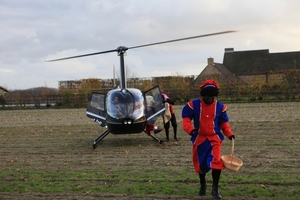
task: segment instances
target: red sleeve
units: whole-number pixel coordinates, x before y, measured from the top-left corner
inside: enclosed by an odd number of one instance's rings
[[[171,114],[175,114],[174,108],[173,108],[172,104],[169,104],[170,112]]]
[[[228,122],[224,122],[220,124],[220,127],[223,133],[227,138],[233,135],[234,135],[231,130],[231,127],[230,127]]]
[[[182,124],[183,130],[187,132],[188,136],[189,135],[195,130],[194,126],[193,126],[190,118],[188,117],[186,117],[182,119]]]

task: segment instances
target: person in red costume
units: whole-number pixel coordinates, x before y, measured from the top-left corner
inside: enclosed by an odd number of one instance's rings
[[[190,101],[183,107],[182,114],[182,125],[185,132],[191,136],[192,146],[192,158],[195,171],[199,175],[200,181],[200,190],[198,195],[203,197],[206,193],[206,175],[212,168],[212,177],[213,181],[212,190],[212,195],[214,199],[220,199],[223,197],[218,193],[218,188],[221,170],[225,169],[221,156],[222,142],[225,136],[232,141],[235,137],[230,128],[228,115],[226,113],[227,106],[223,104],[215,99],[219,93],[219,86],[217,82],[213,80],[207,80],[199,86],[200,90],[200,99]]]

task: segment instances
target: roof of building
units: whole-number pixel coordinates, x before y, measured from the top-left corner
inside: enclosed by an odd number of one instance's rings
[[[219,70],[222,74],[230,80],[233,81],[235,80],[235,76],[222,64],[218,63],[214,63],[214,67]]]
[[[10,92],[6,89],[0,86],[0,90],[1,90],[5,92],[9,93]]]
[[[289,69],[300,69],[300,51],[296,52],[273,53],[269,53],[268,49],[261,50],[243,51],[233,51],[233,48],[232,51],[225,51],[223,61],[223,65],[225,65],[228,70],[237,75],[244,74],[259,74],[266,73],[272,71],[284,70]]]

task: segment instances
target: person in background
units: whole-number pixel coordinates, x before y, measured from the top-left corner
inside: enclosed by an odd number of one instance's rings
[[[169,135],[170,121],[173,128],[174,138],[177,142],[178,141],[177,134],[177,123],[174,109],[173,107],[174,103],[167,95],[163,93],[162,95],[163,99],[163,103],[165,104],[165,111],[162,116],[163,117],[164,127],[166,135],[166,141],[169,141]]]
[[[118,95],[115,95],[110,103],[111,109],[111,111],[113,115],[113,117],[122,118],[124,118],[125,117],[124,106],[119,100],[119,99]]]
[[[156,134],[162,131],[163,129],[158,127],[156,124],[157,123],[152,123],[154,124],[146,124],[146,128],[145,126],[146,131],[149,136],[151,135],[151,131],[155,132],[153,133]]]
[[[229,125],[229,119],[226,113],[227,106],[214,99],[219,93],[219,84],[213,80],[207,80],[200,85],[200,99],[190,101],[183,107],[182,114],[182,125],[187,134],[191,136],[192,146],[192,158],[195,171],[199,175],[200,181],[200,190],[198,195],[203,197],[206,193],[206,175],[212,168],[212,174],[213,184],[211,193],[214,199],[221,199],[222,197],[218,191],[218,186],[221,173],[221,170],[225,169],[221,156],[222,140],[224,139],[224,135],[230,140],[234,139],[235,137]]]

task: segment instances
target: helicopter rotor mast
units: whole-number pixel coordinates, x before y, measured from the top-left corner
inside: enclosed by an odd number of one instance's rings
[[[123,46],[121,46],[117,48],[118,54],[120,57],[120,85],[122,89],[125,89],[127,86],[126,67],[125,69],[124,55],[126,51],[127,49],[128,51],[128,48]]]

